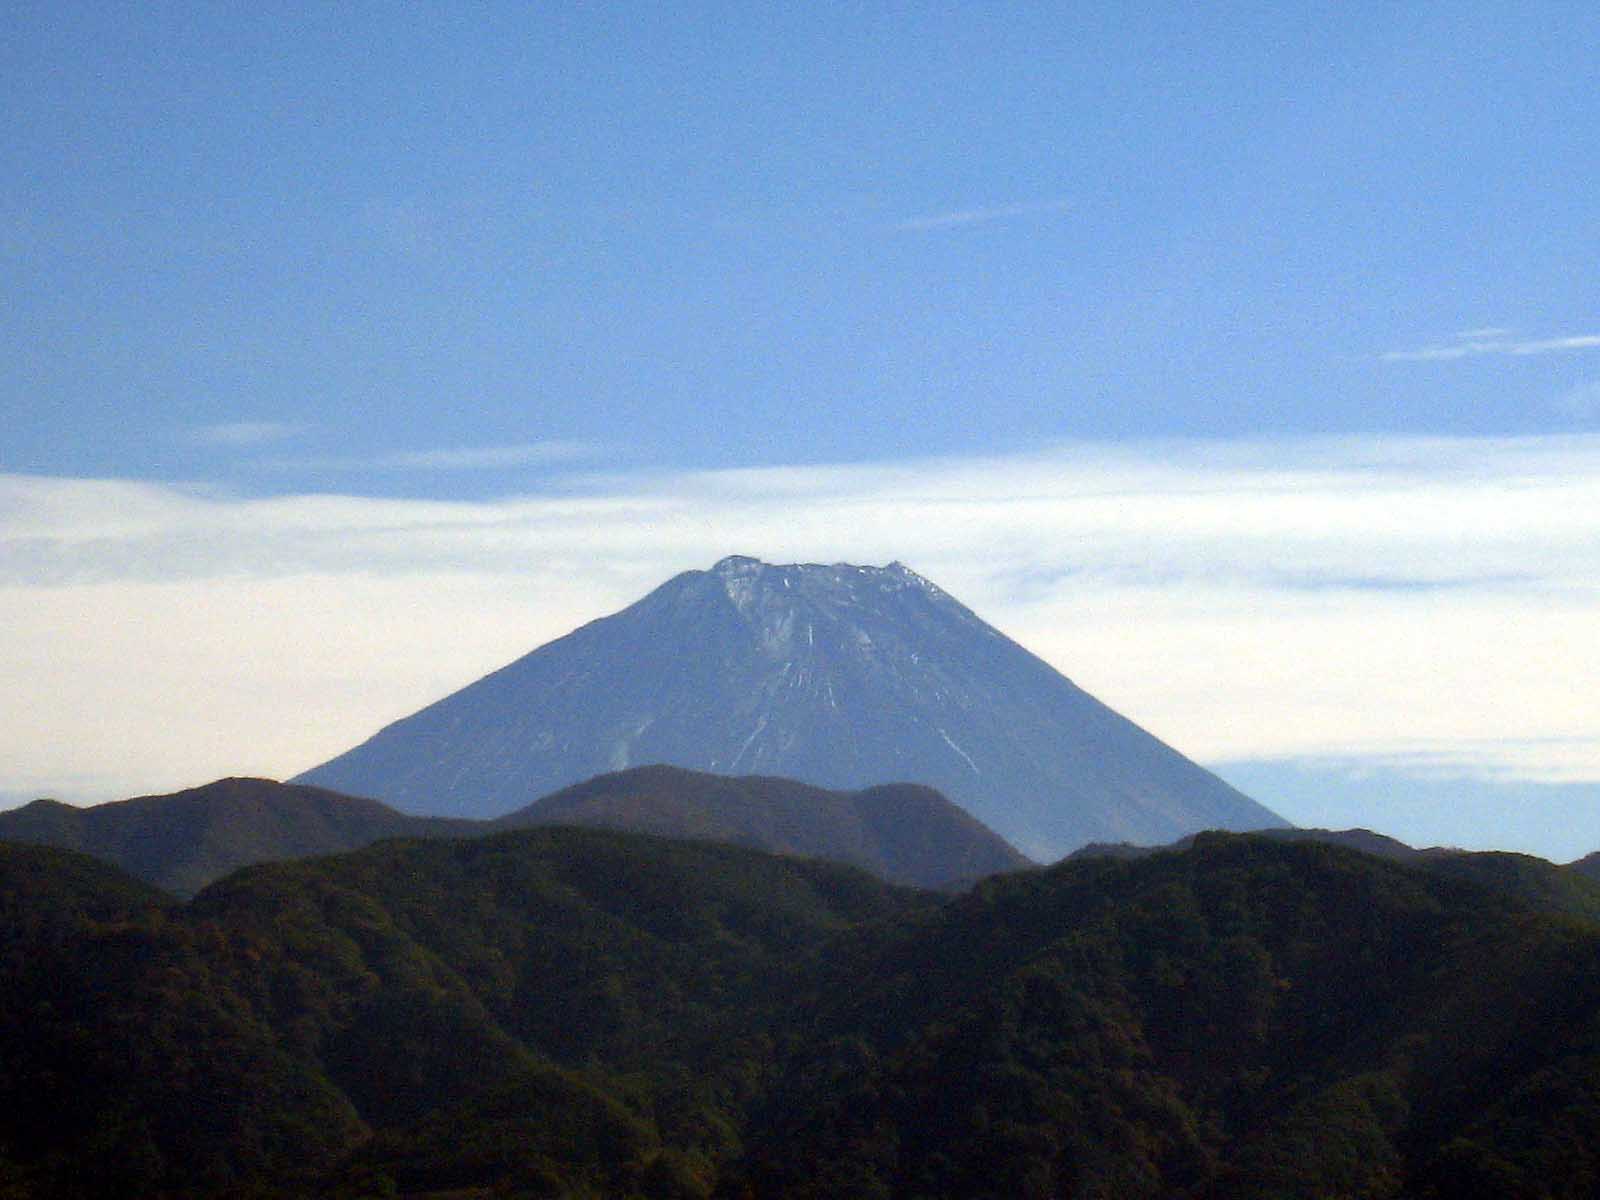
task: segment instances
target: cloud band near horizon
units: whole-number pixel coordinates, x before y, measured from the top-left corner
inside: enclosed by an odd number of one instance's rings
[[[253,499],[136,481],[0,477],[0,657],[10,688],[0,706],[0,791],[73,792],[96,800],[244,772],[286,777],[368,736],[381,725],[642,594],[671,575],[740,551],[776,561],[907,562],[1099,697],[1196,759],[1365,757],[1514,779],[1600,780],[1592,681],[1600,672],[1593,620],[1600,594],[1600,436],[1505,439],[1336,438],[1111,446],[1065,445],[1027,455],[884,464],[568,478],[561,491],[482,503],[321,495]]]

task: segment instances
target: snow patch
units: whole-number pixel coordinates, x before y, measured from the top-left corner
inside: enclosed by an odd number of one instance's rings
[[[768,722],[768,718],[764,715],[759,718],[756,726],[729,764],[728,769],[730,773],[735,769],[746,752],[757,737],[762,733]]]
[[[982,774],[972,758],[940,727],[938,732],[947,745],[953,750],[964,760],[975,775]]]

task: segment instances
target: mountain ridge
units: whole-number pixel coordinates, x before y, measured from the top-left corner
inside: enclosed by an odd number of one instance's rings
[[[599,776],[556,793],[490,823],[495,829],[550,824],[583,824],[670,836],[730,842],[777,853],[803,854],[858,866],[892,882],[937,888],[1037,865],[935,790],[916,784],[888,784],[846,793],[774,777],[710,775],[662,763]]]
[[[170,794],[140,796],[81,808],[46,799],[0,813],[0,838],[76,850],[118,865],[135,876],[179,895],[193,894],[211,880],[245,865],[353,850],[385,837],[458,836],[472,831],[462,822],[404,814],[376,800],[304,785],[247,777],[228,777]]]
[[[177,895],[190,895],[236,869],[261,863],[347,852],[386,838],[481,837],[506,829],[557,823],[601,826],[657,835],[729,842],[771,852],[850,863],[896,883],[947,889],[992,873],[1034,865],[1001,838],[931,789],[899,784],[844,794],[781,778],[719,776],[659,765],[596,777],[493,822],[409,815],[375,800],[308,786],[234,776],[168,795],[142,796],[81,809],[45,799],[0,814],[0,840],[45,845],[87,853]]]
[[[1542,912],[1577,916],[1600,922],[1600,851],[1568,864],[1557,864],[1536,856],[1508,851],[1473,851],[1450,847],[1416,848],[1387,835],[1364,828],[1340,830],[1300,827],[1255,831],[1254,835],[1271,841],[1327,844],[1415,867],[1438,876],[1462,880],[1515,898]],[[1107,858],[1125,861],[1148,857],[1155,854],[1186,851],[1207,834],[1198,834],[1158,847],[1123,844],[1091,844],[1068,856],[1068,861]]]

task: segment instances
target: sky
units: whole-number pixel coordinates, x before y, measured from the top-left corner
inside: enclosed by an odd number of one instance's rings
[[[1566,860],[1600,847],[1600,272],[1600,11],[1586,4],[1016,5],[19,5],[0,41],[0,745],[0,804],[50,795],[83,803],[192,785],[226,774],[294,775],[536,645],[731,552],[780,561],[907,562],[1105,701],[1299,824],[1371,827],[1418,843],[1518,849]]]

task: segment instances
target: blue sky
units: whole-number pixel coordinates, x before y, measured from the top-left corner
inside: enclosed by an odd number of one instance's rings
[[[1589,5],[824,5],[136,6],[21,5],[0,37],[0,347],[0,604],[14,633],[1,665],[32,699],[0,793],[101,797],[239,768],[286,776],[508,656],[720,554],[908,561],[1183,750],[1246,773],[1260,798],[1307,822],[1345,810],[1302,783],[1371,797],[1374,770],[1437,816],[1439,771],[1505,797],[1460,805],[1460,841],[1553,848],[1516,824],[1529,807],[1600,846],[1600,715],[1580,684],[1600,658],[1581,633],[1598,593],[1590,501],[1600,460],[1600,12]],[[74,766],[98,706],[144,711],[95,762]],[[201,711],[131,699],[210,670]],[[339,704],[306,729],[260,730],[320,687]],[[848,519],[795,524],[768,511],[781,495]],[[1242,723],[1208,696],[1207,671],[1255,707]],[[928,480],[967,502],[925,528]],[[1391,702],[1391,738],[1338,714]],[[283,650],[320,635],[340,651],[297,666]],[[1463,657],[1505,706],[1464,699]],[[1472,641],[1426,651],[1428,628]],[[1363,661],[1361,628],[1391,661]]]

